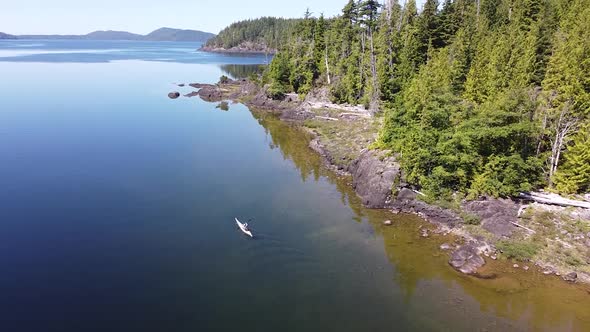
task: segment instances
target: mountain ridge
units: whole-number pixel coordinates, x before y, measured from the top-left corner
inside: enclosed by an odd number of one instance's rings
[[[0,33],[0,39],[16,39],[16,36],[8,34],[1,32]]]
[[[82,35],[45,35],[41,34],[37,35],[13,35],[0,32],[0,39],[49,39],[54,40],[58,39],[75,40],[121,40],[144,41],[176,41],[199,42],[205,42],[211,38],[215,37],[215,34],[198,30],[178,29],[164,27],[155,30],[145,35],[137,34],[125,31],[107,30],[98,30]]]

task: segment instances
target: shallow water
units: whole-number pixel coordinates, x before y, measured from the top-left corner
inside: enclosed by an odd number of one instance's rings
[[[0,172],[2,221],[0,225],[0,329],[4,331],[164,331],[246,330],[251,331],[429,331],[590,330],[590,295],[586,289],[532,272],[516,272],[503,263],[489,263],[500,276],[494,280],[482,280],[460,275],[446,265],[447,256],[436,249],[446,238],[422,239],[418,236],[419,218],[363,208],[345,178],[338,177],[321,166],[321,159],[307,148],[309,136],[271,116],[251,111],[241,104],[231,104],[229,111],[221,111],[215,104],[187,98],[171,100],[165,95],[174,89],[187,94],[191,89],[178,87],[172,83],[213,82],[228,71],[226,64],[264,64],[265,57],[229,57],[195,52],[196,46],[185,43],[0,41]],[[233,218],[250,219],[256,239],[249,239],[238,231]],[[380,223],[391,218],[395,225],[386,229]]]

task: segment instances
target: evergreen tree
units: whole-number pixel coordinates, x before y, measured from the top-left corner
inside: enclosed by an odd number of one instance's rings
[[[382,9],[377,1],[349,0],[339,16],[332,18],[313,18],[309,9],[288,37],[282,36],[280,51],[263,76],[270,95],[279,99],[285,92],[296,92],[303,96],[317,86],[327,88],[333,101],[339,103],[364,104],[370,109],[384,111],[384,125],[379,136],[379,145],[398,153],[407,180],[433,196],[446,196],[455,191],[475,197],[480,195],[509,196],[550,184],[547,180],[553,180],[558,190],[568,192],[588,190],[588,128],[590,110],[590,0],[445,0],[440,8],[437,0],[427,0],[422,11],[418,13],[415,0],[408,0],[403,7],[395,0],[389,0]],[[545,159],[548,167],[541,167]]]
[[[564,162],[557,172],[554,177],[554,182],[558,191],[571,194],[582,192],[588,192],[590,189],[590,123],[583,126],[573,139],[573,144],[564,155]]]
[[[588,118],[590,114],[590,59],[590,11],[589,0],[574,0],[568,12],[562,16],[561,23],[556,35],[553,54],[549,60],[543,86],[545,98],[545,104],[541,114],[543,126],[541,139],[546,142],[545,146],[550,150],[548,165],[549,172],[548,177],[550,184],[559,166],[562,152],[567,146],[577,126]],[[544,145],[540,141],[540,146]]]

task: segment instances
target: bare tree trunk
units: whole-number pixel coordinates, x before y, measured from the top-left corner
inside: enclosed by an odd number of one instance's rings
[[[549,187],[553,186],[552,178],[557,171],[559,165],[561,154],[564,149],[569,137],[569,134],[574,131],[579,121],[578,118],[569,114],[570,106],[567,104],[562,107],[555,129],[555,136],[552,144],[552,148],[550,160],[549,181]]]
[[[378,111],[378,107],[379,91],[377,76],[376,66],[376,62],[374,49],[373,36],[372,28],[369,26],[369,31],[371,59],[371,63],[372,85],[372,92],[370,104],[370,110],[374,112]]]
[[[476,13],[477,21],[479,21],[480,9],[480,0],[477,0],[477,11]]]
[[[327,79],[328,85],[331,85],[330,71],[329,67],[328,54],[328,49],[327,44],[326,42],[325,53],[325,62],[327,74]]]
[[[543,140],[544,135],[545,137],[545,131],[547,127],[547,112],[546,108],[543,112],[543,119],[541,128],[541,132],[539,135],[537,145],[536,156],[539,156],[541,151]]]
[[[393,0],[388,0],[386,4],[385,5],[386,16],[388,21],[391,21],[392,11],[393,4],[392,3]]]
[[[360,77],[362,83],[364,80],[364,66],[365,46],[365,32],[363,31],[361,35],[361,48],[362,48],[361,52],[360,67]],[[360,95],[357,96],[360,97]]]
[[[401,29],[403,24],[403,16],[406,9],[406,3],[405,1],[402,10],[400,10],[400,16],[397,28],[398,32],[402,30]]]

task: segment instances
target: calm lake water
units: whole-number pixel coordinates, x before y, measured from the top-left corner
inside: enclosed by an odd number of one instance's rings
[[[590,294],[586,289],[532,272],[516,272],[500,262],[487,265],[499,274],[496,280],[482,280],[458,274],[447,265],[447,256],[436,249],[445,238],[421,239],[417,231],[422,221],[412,216],[398,216],[361,207],[346,178],[339,178],[322,167],[319,157],[307,148],[308,136],[268,115],[252,112],[241,104],[231,104],[228,112],[196,98],[167,99],[168,91],[191,92],[173,83],[214,82],[223,74],[242,76],[268,60],[263,56],[228,56],[195,52],[199,45],[187,43],[64,41],[1,41],[0,46],[0,267],[0,331],[495,331],[530,330],[567,331],[590,331]],[[233,217],[251,221],[256,238],[250,240],[238,231]],[[396,225],[386,228],[380,224],[388,218]]]

